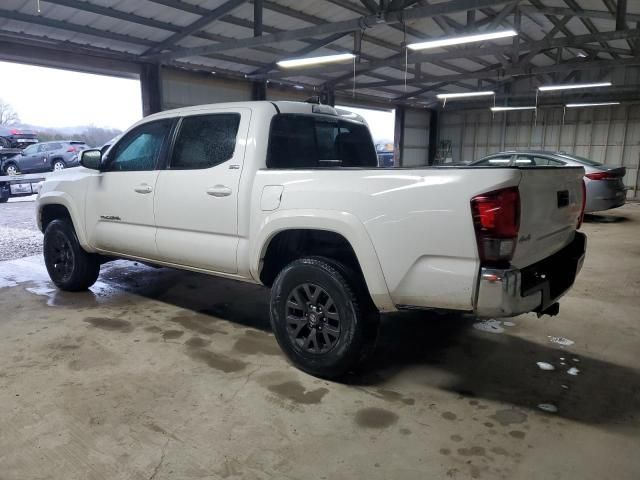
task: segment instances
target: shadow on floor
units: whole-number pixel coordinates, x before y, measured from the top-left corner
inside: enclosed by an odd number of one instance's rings
[[[640,407],[640,371],[593,358],[573,355],[570,348],[562,348],[553,344],[538,344],[506,333],[494,334],[477,331],[471,327],[476,320],[470,315],[440,314],[425,312],[406,312],[383,316],[378,344],[370,362],[363,371],[344,379],[346,383],[358,385],[381,385],[409,368],[417,367],[415,381],[470,397],[483,398],[534,409],[543,402],[557,405],[561,417],[589,424],[637,424]],[[268,305],[269,293],[266,288],[197,274],[166,269],[133,268],[123,265],[105,270],[101,280],[135,294],[177,306],[204,323],[222,319],[248,327],[270,331]],[[434,370],[445,371],[452,380],[445,385],[435,382]],[[556,371],[541,371],[535,362],[547,362],[555,365]],[[577,367],[581,372],[575,377],[566,372],[571,367]],[[566,365],[560,365],[562,356]]]
[[[584,214],[584,223],[621,223],[631,221],[628,217],[618,215],[608,214]]]

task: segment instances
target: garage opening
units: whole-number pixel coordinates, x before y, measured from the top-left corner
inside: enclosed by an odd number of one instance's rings
[[[0,62],[0,125],[3,129],[4,147],[15,147],[23,149],[32,144],[57,140],[80,141],[91,147],[100,147],[142,117],[142,103],[139,79],[125,78],[7,62]],[[15,138],[23,134],[23,138]]]
[[[347,110],[363,117],[368,124],[375,144],[378,157],[378,162],[379,166],[390,167],[394,167],[394,133],[395,109],[385,110],[363,108],[339,105],[336,105],[337,108]]]

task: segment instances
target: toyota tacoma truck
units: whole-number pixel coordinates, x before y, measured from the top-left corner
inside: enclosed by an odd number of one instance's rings
[[[44,260],[51,279],[61,290],[85,290],[97,280],[101,264],[112,258],[132,259],[155,265],[173,267],[270,286],[270,318],[277,341],[292,362],[306,372],[328,378],[344,375],[370,352],[376,338],[379,313],[408,309],[438,309],[471,312],[480,317],[507,317],[524,313],[555,314],[558,310],[557,300],[569,289],[582,265],[587,240],[578,230],[584,210],[583,168],[567,167],[453,167],[377,168],[376,151],[366,123],[356,117],[342,115],[330,106],[306,103],[265,101],[207,105],[162,112],[144,118],[125,133],[108,151],[86,150],[81,155],[82,168],[53,173],[42,186],[37,201],[37,222],[44,235]]]

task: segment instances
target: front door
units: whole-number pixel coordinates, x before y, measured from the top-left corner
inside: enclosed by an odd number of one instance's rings
[[[154,209],[157,228],[157,242],[160,258],[171,263],[225,273],[237,273],[236,255],[238,244],[238,191],[243,162],[250,115],[250,109],[221,109],[213,113],[182,118],[171,157],[166,170],[161,171],[158,178]]]
[[[158,172],[158,163],[164,160],[173,124],[172,118],[146,123],[137,127],[123,136],[104,159],[101,173],[92,176],[88,187],[86,203],[86,223],[89,242],[92,246],[102,252],[147,259],[157,259],[157,250],[155,240],[154,198]]]
[[[43,167],[45,155],[45,144],[36,144],[28,147],[23,150],[22,155],[19,159],[19,168],[22,173],[27,173],[31,172],[44,171]]]

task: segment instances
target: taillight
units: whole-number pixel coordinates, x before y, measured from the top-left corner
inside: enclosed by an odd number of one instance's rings
[[[10,133],[12,135],[16,135],[21,134],[21,131],[17,129],[12,129]]]
[[[71,146],[67,149],[67,152],[75,152],[78,150],[75,147]]]
[[[481,261],[510,261],[513,255],[519,230],[520,216],[520,200],[518,187],[512,187],[475,196],[471,200],[471,207],[480,257]]]
[[[579,229],[583,223],[585,210],[586,206],[586,195],[587,197],[586,188],[586,182],[583,180],[581,183],[582,197],[581,212],[580,214],[578,223],[576,228]]]
[[[607,180],[616,178],[616,176],[611,174],[608,172],[595,172],[586,174],[584,176],[592,180]]]

